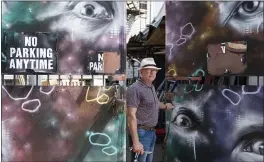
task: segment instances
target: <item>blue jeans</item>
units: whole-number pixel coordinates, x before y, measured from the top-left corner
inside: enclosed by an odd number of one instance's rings
[[[139,140],[143,146],[144,148],[144,153],[143,155],[139,155],[138,158],[138,162],[152,162],[153,158],[154,150],[156,139],[156,135],[155,131],[146,130],[142,129],[138,129],[138,132]]]

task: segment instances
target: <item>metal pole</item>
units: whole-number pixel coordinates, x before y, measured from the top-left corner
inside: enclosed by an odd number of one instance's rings
[[[26,74],[24,75],[25,85],[27,85],[27,75]]]
[[[36,86],[38,86],[38,75],[36,73]]]
[[[14,83],[12,84],[16,85],[16,75],[13,75],[13,79]]]
[[[4,78],[4,74],[2,74],[2,85],[5,85]]]
[[[152,20],[150,19],[152,18],[151,15],[151,0],[150,3],[150,14],[149,25],[150,25]],[[164,3],[165,3],[165,2],[164,1]]]
[[[47,75],[47,83],[48,87],[50,84],[49,79],[49,75]]]
[[[83,86],[83,75],[81,75],[81,81],[80,86]]]

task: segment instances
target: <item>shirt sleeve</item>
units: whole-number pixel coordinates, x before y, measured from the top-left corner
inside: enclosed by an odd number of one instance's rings
[[[128,109],[130,107],[138,108],[139,102],[139,97],[135,87],[131,87],[127,89],[126,100]]]

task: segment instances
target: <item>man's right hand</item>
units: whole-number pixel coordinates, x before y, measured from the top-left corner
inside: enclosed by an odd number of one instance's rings
[[[135,153],[143,155],[144,154],[144,150],[143,146],[140,142],[137,142],[133,143],[133,152],[135,152]]]

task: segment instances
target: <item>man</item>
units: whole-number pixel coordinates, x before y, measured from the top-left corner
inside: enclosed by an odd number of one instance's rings
[[[157,67],[153,58],[146,58],[141,61],[140,67],[139,71],[140,69],[141,78],[136,82],[129,87],[127,91],[128,125],[133,144],[133,152],[139,155],[137,160],[140,162],[152,162],[155,143],[156,140],[155,127],[158,122],[159,109],[170,109],[174,107],[171,103],[164,104],[159,101],[154,87],[152,84],[156,77],[156,73],[161,69]]]

